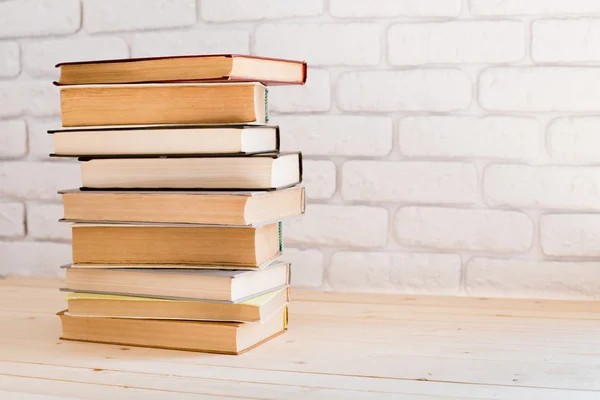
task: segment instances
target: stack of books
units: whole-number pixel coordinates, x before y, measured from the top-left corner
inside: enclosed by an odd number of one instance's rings
[[[65,266],[69,309],[59,312],[63,339],[234,354],[243,352],[287,330],[290,274],[290,264],[280,261],[283,253],[282,220],[303,214],[305,205],[301,153],[280,153],[280,127],[268,124],[268,86],[306,83],[305,62],[234,55],[206,55],[144,59],[109,60],[59,64],[61,72],[59,83],[62,127],[52,131],[55,157],[76,157],[80,161],[82,181],[79,189],[61,191],[65,222],[72,223],[73,264]]]

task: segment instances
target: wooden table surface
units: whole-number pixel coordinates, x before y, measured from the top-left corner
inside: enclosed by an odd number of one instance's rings
[[[37,279],[9,278],[0,281],[0,399],[199,399],[215,398],[242,399],[322,399],[353,398],[429,400],[438,399],[570,399],[600,399],[600,303],[551,301],[484,299],[395,295],[335,294],[293,290],[290,314],[290,330],[283,335],[241,356],[231,356],[63,341],[59,340],[60,324],[55,312],[65,307],[64,294],[58,291],[59,281]]]

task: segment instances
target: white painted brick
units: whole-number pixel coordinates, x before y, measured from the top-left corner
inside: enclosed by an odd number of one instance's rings
[[[56,129],[60,129],[61,125],[60,119],[50,119],[46,120],[42,119],[43,120],[31,120],[27,122],[28,132],[29,154],[36,159],[47,161],[51,160],[56,161],[65,160],[61,158],[50,158],[49,155],[54,152],[53,140],[51,135],[46,132],[49,130]]]
[[[337,246],[354,246],[360,248],[367,248],[382,247],[386,245],[388,234],[388,214],[385,208],[365,206],[347,206],[339,205],[307,204],[306,213],[300,217],[291,219],[287,221],[283,232],[285,239],[295,243]]]
[[[403,207],[398,210],[395,216],[395,232],[398,240],[402,245],[426,247],[438,249],[484,251],[491,253],[519,253],[529,251],[533,241],[534,225],[528,216],[522,212],[477,209],[466,209],[431,207]]]
[[[0,42],[0,77],[13,77],[18,75],[21,69],[20,64],[20,53],[19,46],[17,42]]]
[[[320,15],[323,11],[323,0],[284,1],[276,0],[202,0],[200,7],[201,18],[206,21],[217,22],[243,21],[286,18],[311,16]]]
[[[255,40],[254,53],[266,56],[306,60],[308,64],[320,66],[325,65],[375,65],[379,63],[380,57],[380,29],[378,25],[373,23],[319,24],[288,24],[266,24],[258,27],[255,33]]]
[[[405,23],[392,25],[388,32],[388,59],[391,65],[413,65],[435,63],[503,63],[517,61],[523,58],[525,53],[525,27],[523,22],[519,21],[452,21],[437,23]]]
[[[347,18],[392,17],[441,17],[445,16],[450,17],[456,16],[461,13],[462,4],[461,0],[372,0],[368,1],[360,0],[330,0],[330,14],[335,17]]]
[[[461,267],[460,256],[453,254],[397,253],[338,252],[333,255],[330,268],[328,270],[328,281],[333,290],[341,291],[389,293],[399,293],[449,295],[458,293],[460,281]]]
[[[533,260],[474,258],[466,266],[466,292],[472,296],[526,298],[600,300],[600,262],[562,262]]]
[[[60,199],[56,192],[61,189],[69,189],[81,187],[80,166],[76,163],[42,162],[18,162],[6,162],[0,163],[0,195],[11,197],[15,197],[29,199],[51,200]]]
[[[488,110],[520,111],[541,112],[556,111],[575,112],[600,111],[600,68],[584,67],[524,67],[520,68],[508,67],[499,67],[486,69],[480,76],[479,93],[479,100],[482,107]]]
[[[60,204],[47,204],[32,202],[27,202],[27,228],[28,236],[39,239],[60,239],[71,240],[71,225],[66,223],[59,223],[58,220],[64,217],[63,206]]]
[[[304,155],[319,155],[374,156],[382,156],[388,154],[392,148],[392,119],[388,117],[343,115],[291,116],[278,116],[272,117],[272,122],[281,126],[283,136],[281,146],[283,151],[301,150]]]
[[[479,15],[524,15],[563,14],[582,14],[600,12],[600,3],[593,0],[470,0],[470,10],[472,14]]]
[[[399,142],[401,154],[412,157],[442,157],[504,159],[510,160],[533,159],[538,155],[541,139],[541,130],[539,122],[534,118],[493,116],[489,117],[439,116],[415,116],[402,119],[399,126]]]
[[[18,81],[12,82],[0,82],[0,117],[9,117],[27,114],[40,117],[58,115],[60,111],[59,91],[54,87],[50,81]]]
[[[533,22],[532,31],[532,56],[535,61],[540,62],[575,62],[600,61],[600,19],[584,19],[562,20],[556,20],[541,20]]]
[[[25,121],[21,120],[8,120],[6,121],[0,121],[0,159],[16,158],[24,156],[27,152],[27,131]]]
[[[68,34],[76,32],[79,28],[81,24],[80,14],[81,9],[79,0],[14,0],[0,2],[0,16],[2,16],[2,22],[0,25],[0,37],[43,36],[57,34]]]
[[[394,202],[409,202],[443,204],[471,204],[475,202],[478,196],[477,171],[472,163],[412,161],[400,162],[370,161],[349,161],[343,164],[341,193],[344,200],[355,200],[375,202],[385,201]]]
[[[203,30],[180,32],[166,33],[162,32],[150,33],[142,33],[133,35],[132,50],[133,57],[154,57],[170,55],[218,54],[224,54],[228,53],[239,54],[249,54],[249,48],[250,36],[247,31],[241,30],[213,30],[201,29]]]
[[[376,71],[350,72],[342,74],[338,81],[337,101],[341,109],[345,111],[369,111],[374,112],[397,111],[447,111],[460,110],[468,107],[471,101],[471,83],[469,78],[464,72],[454,69],[418,69],[399,71]]]
[[[553,209],[557,208],[574,209],[600,209],[600,167],[535,166],[506,164],[494,164],[488,166],[484,171],[484,198],[489,206],[509,206],[513,207]]]
[[[56,63],[74,61],[84,61],[101,59],[128,58],[129,54],[129,50],[127,44],[123,39],[115,37],[87,37],[85,38],[72,38],[48,40],[32,42],[26,45],[23,51],[24,65],[26,70],[30,75],[37,76],[59,76],[59,69],[55,67]]]
[[[548,136],[547,137],[548,149],[552,157],[556,160],[561,162],[574,164],[583,163],[600,163],[600,154],[597,149],[600,148],[600,117],[572,117],[570,118],[557,118],[550,123],[547,129]]]
[[[541,216],[540,223],[540,228],[541,244],[544,254],[551,256],[571,256],[594,257],[600,256],[600,214],[550,214]]]
[[[323,285],[324,271],[324,260],[323,253],[317,249],[298,249],[285,247],[283,253],[282,259],[291,263],[291,284],[296,287],[319,287]]]
[[[333,162],[329,161],[303,160],[303,183],[306,188],[306,194],[309,199],[328,199],[332,197],[336,189],[336,167]]]
[[[303,85],[295,85],[272,87],[269,88],[269,111],[286,113],[291,112],[316,112],[329,111],[331,107],[331,94],[330,75],[328,71],[310,68],[307,75],[307,82]]]
[[[35,276],[64,278],[64,270],[59,266],[71,263],[72,259],[71,247],[69,244],[45,242],[38,242],[28,241],[12,242],[0,242],[0,276],[5,275]]]
[[[190,0],[83,0],[84,26],[85,30],[92,33],[103,32],[128,31],[146,29],[189,26],[196,23],[196,0]]]
[[[24,206],[22,203],[10,201],[0,201],[0,237],[17,237],[25,235],[25,211]]]

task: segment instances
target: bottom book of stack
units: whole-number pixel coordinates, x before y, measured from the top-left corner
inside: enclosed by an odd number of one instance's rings
[[[128,269],[124,268],[101,268],[75,265],[66,267],[66,287],[61,290],[68,292],[68,309],[59,313],[63,329],[62,339],[125,345],[232,354],[240,354],[282,333],[287,330],[288,318],[290,267],[289,263],[275,262],[261,269],[246,271],[236,270],[145,268]]]

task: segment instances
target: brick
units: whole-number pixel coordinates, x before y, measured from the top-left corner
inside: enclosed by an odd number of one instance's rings
[[[324,260],[323,253],[317,249],[298,249],[285,247],[283,253],[282,259],[291,263],[291,284],[295,287],[321,287],[323,284],[324,270]]]
[[[296,112],[316,112],[329,111],[331,107],[331,94],[330,75],[328,71],[315,69],[310,68],[307,76],[307,80],[306,84],[301,86],[297,85],[271,87],[268,94],[269,110],[271,111],[285,113]]]
[[[9,242],[0,242],[0,276],[5,275],[11,275],[62,278],[64,278],[64,271],[59,266],[67,264],[72,262],[71,248],[70,244],[45,242],[23,241],[16,242],[11,241]]]
[[[367,206],[351,206],[316,204],[308,204],[306,208],[306,214],[300,217],[287,220],[284,230],[284,236],[286,241],[304,244],[339,246],[353,246],[361,248],[372,248],[385,246],[387,242],[388,230],[388,213],[384,208]]]
[[[47,131],[53,129],[60,129],[61,125],[60,119],[49,119],[47,120],[43,119],[41,120],[31,120],[27,122],[28,132],[29,153],[32,158],[47,161],[59,161],[65,159],[51,158],[50,159],[49,154],[53,153],[54,149],[52,135],[48,134]]]
[[[337,102],[340,108],[345,111],[385,112],[390,111],[434,111],[438,112],[460,110],[468,107],[471,102],[471,83],[469,78],[464,72],[454,69],[417,69],[398,71],[365,71],[344,73],[338,80],[337,97]]]
[[[567,256],[596,257],[600,256],[600,214],[550,214],[541,216],[540,223],[540,241],[542,249],[545,255],[552,256]]]
[[[79,0],[15,0],[13,1],[4,1],[0,2],[0,16],[2,16],[2,22],[0,25],[0,37],[44,36],[48,35],[69,34],[76,32],[81,27],[81,18],[80,20],[81,9]]]
[[[461,270],[461,261],[459,256],[454,254],[398,253],[388,253],[338,252],[333,255],[330,268],[328,269],[327,280],[333,290],[340,291],[391,293],[403,293],[449,295],[457,294],[459,289]]]
[[[491,206],[502,206],[551,209],[555,208],[574,209],[600,209],[600,193],[598,189],[600,185],[600,167],[536,166],[519,165],[507,164],[492,164],[485,169],[483,184],[485,202]]]
[[[0,194],[9,197],[14,197],[26,199],[55,200],[60,199],[56,192],[62,189],[69,189],[76,188],[81,186],[80,166],[76,163],[44,162],[22,162],[17,161],[0,163]],[[22,178],[27,176],[27,180]]]
[[[23,204],[19,202],[9,201],[0,201],[0,237],[17,237],[25,235],[25,213]]]
[[[466,266],[466,291],[471,296],[527,298],[595,300],[600,299],[600,277],[598,273],[600,262],[566,262],[530,260],[480,258],[473,258]]]
[[[32,202],[27,202],[27,228],[28,236],[38,239],[58,239],[71,240],[71,228],[70,224],[57,222],[64,216],[63,207],[61,204],[48,204]]]
[[[359,156],[382,156],[388,154],[392,148],[392,119],[388,117],[340,115],[292,116],[278,116],[272,117],[272,122],[280,125],[284,132],[281,146],[284,151],[301,150],[304,155],[323,155],[327,156],[334,155]]]
[[[378,65],[380,58],[380,29],[378,25],[373,23],[321,24],[310,23],[304,24],[266,24],[258,27],[255,33],[254,54],[292,59],[304,59],[312,66],[337,65],[359,66],[364,65]]]
[[[20,62],[20,53],[19,46],[17,42],[0,42],[0,77],[13,77],[18,75],[21,69]]]
[[[35,81],[17,81],[15,82],[0,82],[0,117],[11,117],[26,114],[40,117],[58,115],[60,112],[60,106],[59,91],[53,86],[51,82]]]
[[[532,245],[533,241],[534,226],[530,218],[525,213],[510,211],[411,206],[399,208],[395,216],[395,233],[400,244],[408,246],[414,246],[448,250],[460,250],[483,251],[491,253],[520,253],[528,251]]]
[[[600,155],[597,150],[600,145],[600,135],[597,134],[600,130],[600,117],[569,117],[555,119],[548,125],[547,132],[547,142],[549,152],[554,159],[561,162],[573,164],[584,163],[600,163]]]
[[[518,61],[525,56],[525,27],[523,22],[519,21],[452,21],[437,23],[405,23],[392,25],[388,31],[388,59],[391,65],[414,65],[434,63],[501,63]]]
[[[127,43],[122,38],[112,37],[89,37],[84,38],[77,38],[57,39],[32,42],[26,45],[23,52],[24,64],[26,70],[30,75],[37,76],[59,76],[59,69],[54,67],[58,62],[83,61],[102,59],[125,58],[129,58],[129,51]]]
[[[346,18],[394,17],[452,17],[457,16],[461,13],[462,4],[461,0],[372,0],[367,2],[362,0],[330,0],[330,14],[335,17]]]
[[[546,14],[574,14],[578,13],[585,14],[589,13],[600,12],[600,4],[593,0],[470,0],[470,9],[472,14],[479,15],[534,15],[536,16]]]
[[[190,26],[196,24],[196,0],[190,0],[83,0],[84,20],[83,24],[86,31],[91,33],[104,32],[129,31],[147,29]]]
[[[600,60],[600,19],[584,19],[562,20],[541,20],[533,22],[532,31],[532,56],[535,61],[540,62],[591,62]]]
[[[355,200],[375,202],[408,202],[446,204],[473,204],[478,197],[477,172],[474,165],[470,163],[413,161],[400,162],[370,161],[349,161],[343,164],[341,193],[344,200]]]
[[[27,152],[27,131],[25,121],[21,120],[8,120],[6,121],[0,121],[0,159],[18,158],[24,156]]]
[[[202,0],[200,11],[202,20],[214,22],[251,21],[255,20],[276,19],[313,16],[320,15],[323,11],[323,0],[307,0],[295,2],[284,2],[277,0]]]
[[[535,118],[494,116],[486,117],[440,116],[417,116],[404,118],[400,121],[398,138],[401,154],[411,157],[449,157],[475,159],[473,158],[520,160],[534,159],[538,154],[541,141],[541,130],[539,122]]]
[[[334,163],[330,161],[303,160],[303,183],[306,188],[306,194],[309,199],[328,199],[332,197],[336,189],[336,167]]]
[[[482,107],[488,110],[495,110],[533,112],[547,112],[554,111],[577,112],[600,111],[600,68],[586,67],[497,67],[487,69],[480,75],[479,94],[479,100]]]
[[[217,54],[222,53],[245,54],[249,54],[249,48],[250,36],[248,32],[243,30],[210,30],[204,29],[200,31],[192,31],[168,33],[160,32],[134,34],[132,44],[132,53],[134,57],[152,57],[170,55]]]

